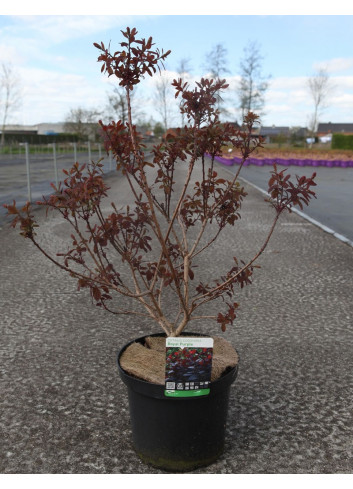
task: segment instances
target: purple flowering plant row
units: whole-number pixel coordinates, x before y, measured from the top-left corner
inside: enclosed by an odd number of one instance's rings
[[[341,168],[353,167],[353,161],[333,160],[298,159],[267,158],[257,159],[259,158],[249,158],[244,162],[244,166],[253,165],[259,166],[272,165],[274,164],[288,167],[289,166],[297,166],[328,167],[343,167]],[[224,158],[216,155],[215,160],[224,165],[231,166],[241,163],[241,158],[237,157],[230,159]]]

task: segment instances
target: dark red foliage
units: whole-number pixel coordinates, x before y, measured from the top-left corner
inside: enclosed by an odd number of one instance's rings
[[[278,212],[282,212],[284,209],[288,209],[291,213],[291,207],[297,205],[303,210],[303,204],[308,205],[311,198],[315,197],[315,192],[309,189],[317,184],[313,181],[317,173],[313,173],[311,177],[302,176],[300,177],[296,176],[296,182],[291,182],[289,174],[285,175],[286,170],[278,171],[276,166],[274,163],[274,169],[271,173],[271,177],[268,183],[268,193],[270,194],[271,198],[270,202]]]
[[[123,50],[112,53],[106,48],[103,42],[101,44],[95,43],[93,45],[103,53],[98,57],[98,61],[102,62],[101,72],[107,72],[108,76],[115,75],[120,81],[119,85],[128,89],[132,90],[134,86],[139,83],[146,73],[150,76],[152,76],[170,53],[170,50],[165,53],[161,52],[157,49],[153,50],[152,36],[148,40],[136,38],[137,31],[135,28],[131,29],[127,26],[126,31],[121,31],[126,40],[120,44]]]
[[[228,87],[225,80],[202,79],[192,88],[180,78],[172,83],[188,124],[176,130],[173,137],[154,146],[151,159],[145,156],[143,140],[133,123],[129,94],[145,75],[151,76],[159,70],[170,51],[164,53],[155,48],[151,37],[147,40],[138,38],[136,29],[126,28],[120,50],[113,52],[102,43],[94,45],[101,53],[98,58],[102,65],[102,71],[117,78],[119,85],[125,88],[128,108],[128,122],[114,121],[106,125],[100,121],[105,149],[112,152],[117,168],[130,191],[132,205],[125,205],[118,209],[114,202],[108,212],[101,202],[107,198],[109,189],[104,180],[100,162],[80,166],[78,162],[64,172],[65,178],[52,195],[38,204],[57,211],[70,226],[70,246],[53,256],[49,255],[38,240],[34,229],[38,227],[28,202],[20,211],[15,203],[4,206],[13,217],[12,226],[19,225],[23,236],[30,239],[47,258],[77,279],[78,289],[88,288],[95,303],[114,313],[139,315],[155,320],[168,335],[179,335],[191,320],[211,317],[195,315],[195,311],[209,301],[222,299],[227,309],[213,316],[223,330],[235,320],[238,303],[233,301],[236,291],[251,283],[255,262],[264,250],[279,216],[283,211],[296,205],[303,209],[315,195],[313,191],[315,173],[311,178],[299,177],[293,182],[284,170],[279,172],[275,165],[269,181],[270,202],[275,211],[274,223],[263,246],[255,256],[246,263],[234,257],[230,269],[206,283],[199,278],[195,257],[211,247],[222,231],[239,220],[242,203],[247,194],[236,180],[243,164],[252,152],[263,145],[262,139],[254,135],[253,129],[259,121],[258,115],[249,112],[245,117],[241,131],[229,124],[220,122],[215,105],[217,95]],[[237,148],[243,157],[238,174],[230,180],[220,177],[214,167],[214,157],[221,154],[224,145]],[[179,310],[175,316],[163,299],[165,289],[169,289]],[[184,167],[185,183],[178,182],[176,176],[180,166]],[[193,170],[198,165],[203,178],[192,180]],[[122,299],[116,307],[110,305],[116,295]],[[131,298],[139,307],[124,304]]]
[[[188,381],[190,377],[196,374],[198,380],[210,380],[211,376],[212,360],[212,348],[197,348],[193,349],[187,348],[178,349],[174,348],[168,348],[166,354],[166,381]]]

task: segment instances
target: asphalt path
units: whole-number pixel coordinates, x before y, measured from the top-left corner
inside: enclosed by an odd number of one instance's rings
[[[5,217],[7,212],[2,204],[12,203],[14,199],[18,205],[24,205],[28,199],[28,191],[26,161],[24,155],[9,157],[1,154],[0,161],[0,225],[9,219]],[[32,202],[35,202],[52,193],[51,182],[55,183],[56,179],[53,156],[49,154],[43,155],[30,155],[30,170],[31,192]],[[68,169],[74,164],[74,158],[73,154],[57,154],[57,168],[58,182],[62,181],[65,177],[63,170]],[[108,156],[102,151],[103,172],[108,173],[114,168],[114,162],[111,163]],[[88,163],[88,155],[84,153],[79,153],[77,159],[80,164]],[[98,152],[91,152],[91,159],[96,161],[100,158]]]
[[[293,175],[302,175],[311,176],[314,170],[317,174],[316,179],[317,185],[315,189],[317,198],[312,200],[309,206],[304,208],[303,212],[311,218],[353,242],[353,168],[302,167],[298,168],[290,167],[287,172]],[[26,163],[24,155],[11,158],[2,156],[0,160],[0,225],[8,220],[3,204],[16,200],[18,205],[23,205],[28,199]],[[55,182],[54,161],[52,155],[30,155],[30,166],[32,201],[40,200],[43,195],[47,195],[53,192],[49,182]],[[265,191],[267,190],[271,167],[266,165],[262,167],[251,165],[242,168],[241,178]],[[67,154],[57,156],[58,180],[62,180],[64,176],[61,170],[70,168],[73,163],[73,155]],[[106,155],[103,160],[105,174],[109,173],[112,167],[109,159]],[[78,154],[78,163],[87,163],[88,159],[87,154]],[[228,166],[218,164],[234,174],[237,170],[238,165]],[[92,153],[92,159],[96,161],[99,157],[98,153]]]
[[[353,393],[353,300],[353,249],[294,214],[285,213],[282,217],[255,270],[252,285],[236,289],[235,298],[240,305],[235,324],[222,333],[216,322],[208,320],[191,322],[189,331],[224,337],[240,353],[239,373],[230,390],[225,452],[213,465],[192,471],[197,474],[338,474],[340,489],[353,486],[340,482],[353,471],[353,430],[352,415]],[[78,291],[76,282],[38,252],[29,241],[19,236],[19,229],[0,230],[0,392],[1,429],[0,474],[159,474],[164,472],[142,463],[133,449],[127,390],[117,373],[116,356],[121,347],[135,338],[160,331],[148,318],[112,314],[92,305],[89,290]],[[222,233],[214,246],[198,256],[197,279],[206,282],[229,270],[234,256],[247,261],[261,248],[273,222],[274,213],[264,202],[262,193],[243,183],[248,194],[241,211],[242,219]],[[46,250],[52,256],[71,245],[70,232],[60,216],[53,212],[46,220],[45,209],[35,209],[40,228],[38,236]],[[132,200],[128,184],[114,171],[106,178],[111,191],[101,206],[105,215],[111,211],[111,200],[119,207]],[[181,191],[187,169],[187,163],[176,166],[176,196]],[[167,312],[175,310],[175,299],[168,293],[162,302]],[[224,305],[209,303],[204,314],[224,311]],[[196,165],[191,186],[202,178],[201,165]],[[213,239],[215,227],[205,228],[204,240]],[[218,168],[221,179],[229,176],[224,166]],[[127,298],[121,304],[131,304]]]
[[[353,168],[323,167],[301,167],[299,168],[289,167],[288,172],[292,177],[299,175],[311,176],[315,170],[316,174],[315,180],[318,185],[314,188],[317,199],[313,199],[308,207],[304,207],[303,211],[306,215],[337,233],[353,241]],[[259,166],[250,165],[242,168],[240,176],[248,182],[256,186],[265,191],[268,189],[268,182],[272,168],[268,166],[259,167]],[[234,173],[238,170],[237,165],[227,167],[220,165]]]

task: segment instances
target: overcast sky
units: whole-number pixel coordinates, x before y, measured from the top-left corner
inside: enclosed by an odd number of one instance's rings
[[[21,15],[11,15],[12,11],[0,16],[0,62],[11,62],[19,77],[22,95],[22,102],[18,111],[11,116],[11,123],[32,124],[63,121],[71,108],[82,107],[89,108],[104,107],[114,81],[101,74],[97,58],[99,51],[93,46],[93,42],[111,43],[112,49],[119,49],[119,43],[123,40],[120,31],[128,26],[137,28],[142,38],[152,36],[157,47],[173,50],[165,66],[171,78],[178,76],[176,71],[181,58],[190,58],[191,81],[207,74],[205,67],[206,56],[216,44],[221,43],[227,51],[228,72],[225,76],[231,87],[225,98],[232,113],[230,119],[240,119],[237,95],[234,89],[239,79],[239,64],[247,41],[257,41],[263,56],[263,75],[272,75],[266,97],[265,114],[262,120],[263,125],[306,126],[313,107],[306,85],[307,80],[320,66],[327,69],[334,87],[327,108],[320,117],[321,122],[353,122],[353,15],[234,15],[173,15],[156,15],[170,12],[164,8],[157,8],[158,3],[148,10],[152,15],[146,15],[146,6],[139,9],[137,3],[131,15],[59,15],[78,12],[67,7],[50,15],[38,15],[37,2],[31,2],[31,10],[20,8]],[[139,104],[147,119],[151,116],[156,120],[161,120],[154,103],[154,81],[147,77],[136,91]],[[265,11],[278,12],[269,1]],[[109,12],[108,3],[104,2],[104,11]],[[171,125],[181,122],[175,117]]]

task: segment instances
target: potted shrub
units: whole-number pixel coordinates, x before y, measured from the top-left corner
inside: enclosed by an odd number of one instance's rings
[[[229,270],[216,277],[205,278],[208,270],[197,266],[202,255],[208,253],[212,260],[212,247],[222,232],[239,221],[242,202],[247,195],[237,179],[245,161],[263,142],[252,133],[258,118],[254,113],[247,113],[242,130],[220,122],[215,105],[217,95],[228,86],[224,80],[202,79],[192,88],[180,79],[173,81],[175,96],[182,98],[181,111],[186,115],[187,125],[175,131],[172,137],[153,147],[151,159],[145,156],[142,136],[137,132],[131,111],[130,96],[133,89],[146,75],[153,76],[170,53],[155,49],[151,39],[138,39],[136,29],[126,28],[120,50],[113,53],[103,43],[94,45],[100,50],[101,71],[118,79],[119,85],[125,89],[128,109],[128,122],[100,123],[106,150],[113,153],[118,171],[125,180],[134,202],[134,207],[127,205],[120,208],[113,202],[107,214],[101,202],[107,197],[108,187],[103,178],[101,161],[91,162],[86,166],[75,163],[52,195],[37,203],[61,214],[63,220],[70,224],[71,246],[53,256],[46,251],[37,236],[38,224],[31,213],[30,202],[18,210],[15,202],[6,206],[13,219],[12,226],[19,224],[23,236],[31,240],[40,252],[78,281],[78,289],[89,288],[93,302],[107,311],[117,314],[128,314],[144,321],[152,320],[160,332],[132,341],[119,352],[118,361],[120,375],[128,387],[135,450],[143,460],[167,470],[184,471],[213,462],[223,451],[229,389],[237,374],[237,353],[224,339],[214,338],[212,372],[221,367],[199,396],[169,396],[164,384],[164,372],[181,360],[181,365],[190,370],[197,364],[201,374],[209,374],[212,355],[208,348],[168,349],[165,357],[166,340],[183,337],[203,341],[203,337],[192,332],[193,322],[215,321],[223,332],[235,321],[238,304],[233,298],[237,289],[251,283],[256,261],[266,248],[280,215],[297,204],[301,209],[313,196],[314,178],[298,177],[292,183],[290,176],[274,167],[269,182],[269,203],[274,209],[273,223],[262,246],[246,264],[234,256],[230,260]],[[219,177],[214,166],[214,157],[221,155],[223,146],[235,147],[243,156],[237,172],[230,180]],[[220,301],[217,314],[207,312],[207,304]],[[195,171],[201,176],[197,182],[192,179]]]

